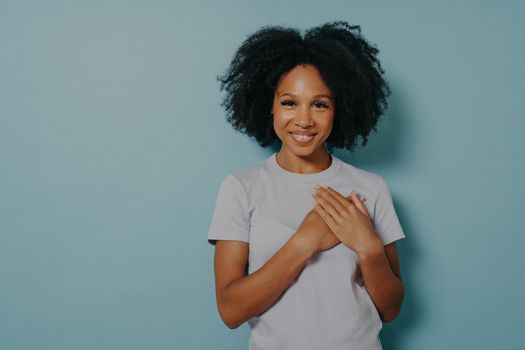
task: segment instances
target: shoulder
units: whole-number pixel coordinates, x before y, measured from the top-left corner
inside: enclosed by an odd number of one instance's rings
[[[242,184],[246,188],[251,188],[255,184],[259,182],[267,176],[269,175],[270,171],[268,165],[268,159],[264,159],[253,165],[236,171],[230,174],[229,176],[233,177]]]
[[[267,177],[270,173],[268,167],[267,160],[263,160],[253,165],[236,171],[227,175],[223,180],[223,185],[226,185],[230,187],[234,187],[246,194],[250,192]]]
[[[386,184],[382,176],[373,172],[366,170],[340,160],[341,164],[341,171],[344,177],[352,179],[359,187],[367,189],[372,193],[378,194],[381,190],[382,191]]]

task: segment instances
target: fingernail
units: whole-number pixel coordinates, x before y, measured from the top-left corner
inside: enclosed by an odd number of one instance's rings
[[[315,188],[317,190],[321,188],[321,186],[320,185],[316,185]]]

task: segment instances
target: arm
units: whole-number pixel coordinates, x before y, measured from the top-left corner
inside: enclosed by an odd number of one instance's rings
[[[306,244],[305,240],[294,234],[262,267],[250,275],[246,275],[245,269],[248,259],[249,245],[245,242],[229,240],[218,240],[216,244],[215,259],[216,294],[219,313],[225,324],[232,329],[236,328],[252,317],[260,314],[271,306],[295,280],[302,270],[307,261],[315,254],[316,250],[311,244]]]
[[[404,288],[400,277],[396,247],[394,242],[384,246],[370,218],[366,207],[354,191],[350,195],[351,202],[331,188],[318,188],[318,193],[313,193],[318,204],[316,208],[335,234],[343,243],[356,252],[359,258],[364,282],[367,291],[379,312],[381,319],[385,322],[391,321],[399,314],[404,294]],[[375,224],[385,236],[386,227],[393,232],[402,232],[394,210],[391,198],[386,186],[383,182]]]
[[[392,321],[400,312],[402,302],[404,298],[404,288],[400,273],[399,262],[395,242],[390,243],[383,248],[380,241],[373,249],[359,254],[359,258],[364,282],[366,289],[377,308],[382,320],[386,322]]]

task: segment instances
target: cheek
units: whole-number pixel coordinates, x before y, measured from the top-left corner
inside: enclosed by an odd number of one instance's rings
[[[325,114],[321,114],[323,115],[319,115],[316,121],[317,125],[321,128],[325,130],[330,129],[333,127],[333,115]]]
[[[330,132],[331,132],[333,128],[333,120],[331,120],[326,127],[329,133]]]
[[[278,112],[282,119],[289,119],[293,117],[295,113],[295,111],[290,109],[284,108],[283,108],[278,111]]]
[[[282,139],[286,132],[284,131],[285,126],[283,122],[282,118],[276,117],[274,115],[273,120],[273,128],[277,136],[282,140]]]
[[[273,123],[274,127],[276,130],[285,128],[290,118],[282,114],[280,111],[276,113],[278,114],[274,114],[273,119]]]
[[[328,120],[326,119],[319,121],[319,124],[318,124],[323,131],[324,137],[327,138],[331,133],[333,129],[333,118],[329,118]]]
[[[334,115],[332,114],[325,120],[326,128],[331,129],[333,128],[334,119]]]

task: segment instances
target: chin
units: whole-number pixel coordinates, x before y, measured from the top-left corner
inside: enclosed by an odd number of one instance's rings
[[[295,145],[287,145],[287,147],[290,151],[292,153],[298,156],[302,157],[306,157],[311,155],[319,151],[320,146],[313,144],[314,145],[307,146],[303,146],[303,147]]]

